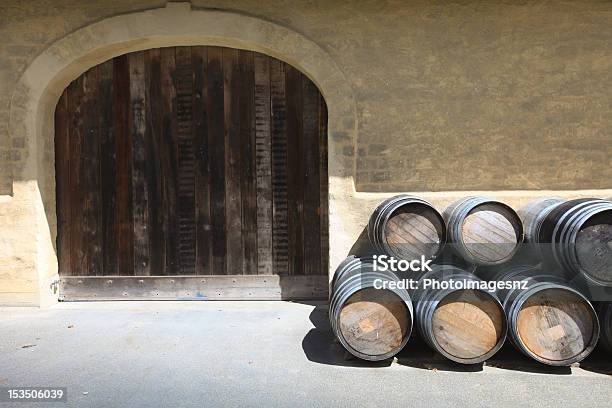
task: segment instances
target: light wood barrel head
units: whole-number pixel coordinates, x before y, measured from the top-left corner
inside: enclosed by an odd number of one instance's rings
[[[363,354],[373,356],[379,356],[397,351],[406,335],[410,332],[412,325],[412,320],[406,305],[399,296],[388,290],[379,290],[371,288],[367,288],[357,292],[350,297],[342,308],[339,320],[340,330],[345,340],[353,349]]]
[[[612,211],[605,211],[591,218],[588,222],[583,225],[576,238],[576,249],[578,262],[583,270],[593,277],[601,281],[612,283]]]
[[[587,302],[579,296],[569,291],[561,289],[546,289],[535,294],[525,301],[518,315],[517,322],[517,331],[522,342],[529,352],[543,360],[554,362],[561,362],[571,360],[583,353],[591,344],[596,331],[596,318]]]
[[[461,228],[461,234],[463,242],[474,257],[485,262],[494,262],[502,260],[510,256],[514,251],[520,240],[520,234],[521,228],[517,224],[521,222],[516,214],[510,211],[504,206],[498,205],[494,203],[486,203],[478,206],[468,213],[463,222]]]
[[[501,306],[489,296],[479,291],[466,290],[453,292],[441,301],[434,312],[432,322],[433,334],[439,346],[450,355],[463,359],[475,359],[485,355],[495,348],[504,332],[504,314]]]
[[[420,258],[423,254],[427,258],[431,258],[437,254],[443,244],[442,240],[444,233],[444,228],[443,223],[439,215],[429,206],[419,203],[413,203],[404,205],[393,212],[386,223],[384,232],[386,241],[400,258],[409,260]]]

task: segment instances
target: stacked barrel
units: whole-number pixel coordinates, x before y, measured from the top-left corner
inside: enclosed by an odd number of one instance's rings
[[[454,265],[441,264],[432,266],[432,271],[424,274],[419,281],[418,288],[415,292],[417,324],[419,334],[429,346],[450,360],[465,364],[476,364],[486,360],[497,352],[502,346],[506,337],[507,325],[502,305],[495,295],[484,290],[458,289],[444,289],[426,288],[424,283],[426,279],[441,281],[459,280],[472,281],[481,281],[476,276]]]
[[[369,360],[389,359],[407,344],[413,327],[429,346],[443,356],[458,363],[471,364],[486,361],[501,348],[507,336],[515,347],[526,356],[547,365],[564,366],[583,360],[594,350],[601,334],[601,343],[612,351],[612,298],[594,305],[589,301],[612,288],[612,201],[597,199],[564,200],[553,198],[536,200],[517,212],[504,203],[484,197],[469,197],[453,203],[441,214],[426,200],[401,194],[384,201],[373,212],[367,227],[369,241],[375,253],[409,261],[422,258],[434,260],[431,272],[417,274],[374,270],[373,258],[350,257],[338,267],[331,286],[330,320],[335,334],[346,349],[357,357]],[[374,279],[396,281],[409,278],[418,281],[416,288],[376,289]],[[426,288],[425,281],[454,281],[477,283],[469,288]],[[494,290],[478,284],[482,280],[492,282],[518,283],[508,288],[502,285]]]
[[[374,271],[371,258],[349,257],[343,261],[336,271],[332,281],[332,296],[330,301],[329,314],[332,329],[341,343],[351,354],[364,360],[377,361],[388,359],[398,353],[408,341],[413,328],[413,306],[408,292],[401,290],[383,290],[374,288],[375,280],[380,279],[389,281],[398,280],[397,275],[387,271]]]
[[[524,287],[499,290],[498,294],[503,303],[509,326],[509,337],[517,349],[525,355],[547,365],[558,366],[566,366],[582,360],[591,353],[596,346],[599,334],[598,318],[593,307],[584,295],[558,276],[546,274],[534,266],[524,265],[515,265],[503,270],[494,278],[495,281],[526,282]]]

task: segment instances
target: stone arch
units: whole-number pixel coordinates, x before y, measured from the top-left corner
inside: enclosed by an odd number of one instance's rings
[[[326,51],[303,35],[277,24],[247,15],[217,10],[193,9],[190,3],[168,3],[165,7],[110,17],[79,29],[55,42],[34,59],[22,76],[11,99],[9,122],[9,137],[16,142],[11,145],[21,147],[18,152],[19,160],[13,163],[13,200],[29,204],[29,217],[35,225],[30,225],[34,239],[33,268],[40,287],[46,287],[42,282],[57,275],[57,263],[54,246],[56,231],[54,145],[53,115],[59,96],[72,80],[90,68],[116,56],[135,51],[166,46],[189,45],[213,45],[245,49],[260,52],[282,60],[298,68],[317,85],[328,104],[330,229],[334,235],[330,250],[330,265],[335,265],[346,255],[354,240],[349,217],[337,215],[349,211],[354,192],[354,145],[357,129],[356,106],[352,90],[343,73]]]

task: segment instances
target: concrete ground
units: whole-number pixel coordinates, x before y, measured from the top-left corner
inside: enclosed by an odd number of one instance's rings
[[[612,398],[612,377],[605,370],[526,368],[463,367],[443,363],[437,366],[414,363],[410,353],[390,364],[370,365],[343,358],[342,351],[331,335],[324,305],[283,302],[101,302],[97,303],[64,303],[47,310],[0,309],[0,387],[27,386],[63,386],[68,388],[68,403],[17,403],[13,406],[144,407],[288,406],[295,407],[326,406],[387,406],[464,407],[568,406],[583,407],[610,406]],[[12,405],[0,402],[0,407]]]

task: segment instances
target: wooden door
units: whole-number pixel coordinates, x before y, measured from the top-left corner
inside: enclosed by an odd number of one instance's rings
[[[92,68],[71,83],[63,93],[55,111],[55,136],[58,228],[57,245],[62,299],[211,298],[250,298],[265,299],[326,297],[328,263],[327,170],[327,115],[325,101],[314,84],[298,70],[277,59],[249,51],[217,47],[196,46],[153,49],[120,56]]]

